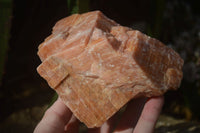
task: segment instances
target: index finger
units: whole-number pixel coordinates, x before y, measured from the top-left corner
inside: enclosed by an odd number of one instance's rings
[[[134,133],[152,133],[154,130],[154,128],[160,113],[163,105],[164,103],[164,98],[162,97],[152,97],[154,98],[150,98],[146,103],[143,109],[142,113],[134,130]]]
[[[46,111],[42,119],[35,129],[34,132],[35,133],[53,133],[57,132],[60,133],[64,132],[65,125],[67,124],[70,119],[72,114],[68,107],[62,102],[60,98],[58,98],[56,102]]]

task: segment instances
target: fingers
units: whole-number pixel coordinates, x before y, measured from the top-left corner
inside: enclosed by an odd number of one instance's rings
[[[126,110],[123,115],[122,118],[119,123],[114,132],[117,133],[144,133],[149,132],[147,133],[153,132],[154,128],[163,104],[163,97],[155,97],[157,98],[153,98],[149,99],[146,103],[146,98],[141,98],[135,99],[130,102],[129,103]],[[79,122],[72,114],[71,112],[63,102],[59,99],[45,112],[45,113],[44,117],[35,129],[34,133],[55,133],[53,132],[61,133],[68,132],[70,131],[74,133],[74,132],[78,132]],[[111,132],[117,117],[116,116],[116,115],[103,124],[101,128],[88,130],[89,132],[102,133],[106,133]]]
[[[134,99],[128,103],[128,105],[125,111],[122,116],[120,121],[114,132],[117,133],[132,133],[136,124],[138,120],[145,103],[147,99],[148,98],[136,98],[138,99]]]
[[[117,119],[118,119],[119,116],[117,112],[114,116],[113,116],[108,120],[99,128],[88,129],[88,133],[111,133],[114,127],[114,123],[115,124]]]
[[[58,98],[58,99],[45,113],[42,119],[35,129],[34,132],[35,133],[53,133],[57,132],[58,133],[62,133],[64,132],[64,128],[66,124],[67,124],[70,119],[72,114],[71,112],[63,102]]]
[[[65,127],[65,132],[68,133],[78,133],[79,127],[79,120],[73,115],[72,115],[70,120],[66,126]]]
[[[143,110],[140,118],[139,119],[134,131],[134,133],[152,133],[154,130],[155,125],[160,113],[164,102],[164,98],[162,97],[156,97],[154,98],[150,98],[146,103]]]

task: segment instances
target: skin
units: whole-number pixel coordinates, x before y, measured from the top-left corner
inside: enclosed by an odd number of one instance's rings
[[[117,114],[112,117],[101,126],[100,128],[88,129],[88,133],[108,133],[112,132],[117,133],[153,133],[154,129],[156,123],[162,108],[164,102],[164,98],[162,97],[154,97],[149,99],[145,98],[139,98],[131,100],[128,104],[126,109],[122,115],[120,120],[116,125],[116,120],[118,119],[118,115]],[[42,119],[36,127],[33,133],[77,133],[78,131],[79,126],[79,122],[66,105],[58,98],[58,99],[45,113]]]

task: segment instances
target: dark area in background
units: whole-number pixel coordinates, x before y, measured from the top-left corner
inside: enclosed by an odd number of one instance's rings
[[[111,18],[120,24],[125,26],[129,26],[135,21],[149,21],[150,17],[151,18],[148,13],[150,9],[151,0],[124,0],[123,2],[119,0],[92,0],[91,3],[91,10],[100,10],[110,18]]]
[[[51,33],[51,28],[54,26],[55,22],[62,18],[67,16],[67,0],[55,0],[57,1],[49,0],[13,0],[13,13],[12,20],[11,35],[5,73],[3,80],[3,84],[1,88],[1,93],[3,93],[3,97],[0,104],[1,108],[0,112],[1,116],[1,121],[5,119],[11,113],[20,109],[29,107],[33,106],[37,104],[43,104],[49,101],[52,97],[53,93],[44,80],[37,74],[36,69],[40,62],[40,61],[37,55],[37,48],[40,43]]]
[[[2,122],[11,114],[16,111],[20,110],[37,105],[43,105],[51,101],[52,96],[54,95],[54,91],[50,89],[46,82],[37,74],[36,69],[40,62],[40,61],[37,55],[37,48],[39,44],[43,42],[46,37],[51,34],[51,30],[55,23],[60,19],[69,15],[67,11],[67,0],[13,0],[13,11],[11,33],[11,37],[9,43],[9,48],[8,55],[6,63],[5,72],[3,79],[3,83],[0,89],[0,92],[2,96],[0,99],[1,103],[0,104],[1,107],[0,112],[0,122]],[[144,32],[148,32],[142,27],[147,27],[154,24],[155,21],[154,6],[151,0],[91,0],[91,10],[100,10],[104,13],[110,18],[114,20],[122,25],[127,26],[134,27],[133,23],[142,22],[142,25],[137,26]],[[179,27],[162,27],[159,32],[167,32],[163,37],[162,33],[158,38],[166,44],[173,42],[171,31],[176,31],[178,35],[182,30],[191,29],[193,22],[189,26],[183,22],[184,18],[184,14],[183,16],[179,18],[175,16],[176,22]],[[184,98],[182,95],[182,91],[175,92],[170,92],[166,94],[168,103],[172,103],[176,100],[181,103]],[[200,6],[200,1],[196,0],[181,0],[188,4],[191,7],[193,15],[200,15],[199,4]],[[191,88],[190,84],[187,86],[181,86],[187,88],[185,87]],[[168,23],[168,20],[162,23]],[[172,0],[165,0],[168,1],[174,1]],[[171,28],[177,28],[175,29],[169,29]]]

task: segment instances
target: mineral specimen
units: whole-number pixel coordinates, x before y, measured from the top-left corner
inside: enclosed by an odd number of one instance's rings
[[[148,97],[161,95],[170,89],[177,89],[181,82],[183,61],[176,52],[159,41],[131,28],[124,27],[109,19],[99,11],[95,11],[83,14],[75,14],[58,21],[54,27],[52,33],[39,47],[38,55],[43,63],[37,68],[38,72],[58,94],[63,101],[71,110],[78,119],[86,124],[89,128],[98,127],[100,126],[123,106],[134,97],[143,96],[147,96]]]

